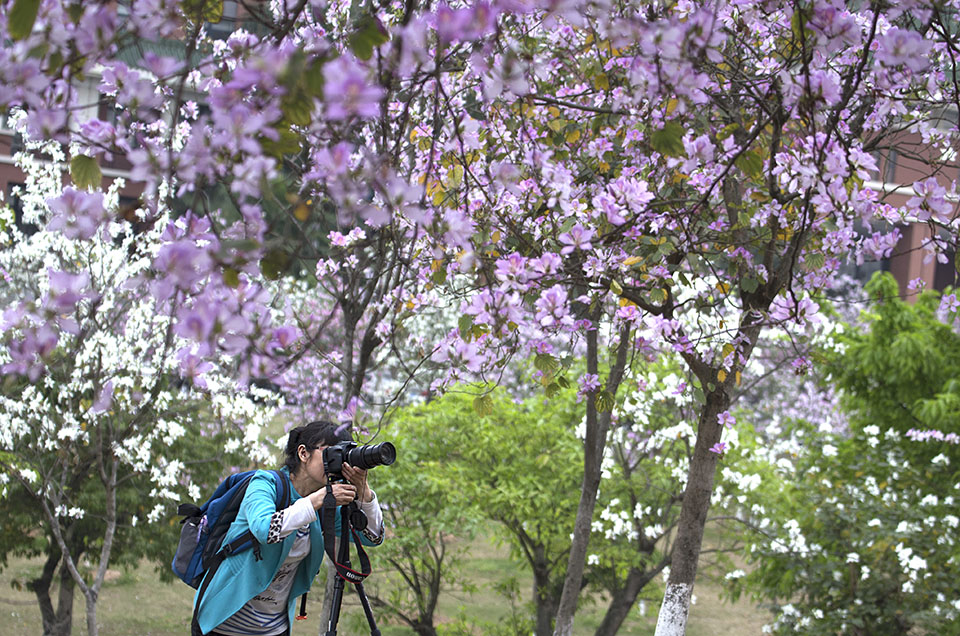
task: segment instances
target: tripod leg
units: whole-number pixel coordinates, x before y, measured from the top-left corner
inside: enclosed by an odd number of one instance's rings
[[[362,583],[356,583],[355,586],[358,594],[371,631],[371,636],[382,636],[376,624],[372,611]]]
[[[324,636],[336,636],[337,624],[339,620],[345,582],[341,577],[337,576],[334,586],[334,592],[331,601],[330,615],[328,629]]]

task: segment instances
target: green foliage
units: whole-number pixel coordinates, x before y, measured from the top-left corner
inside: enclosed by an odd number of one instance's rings
[[[682,138],[685,133],[684,127],[679,123],[675,121],[668,121],[661,129],[653,130],[650,134],[651,144],[654,150],[666,156],[681,156],[684,152],[684,147],[682,142]]]
[[[372,57],[374,49],[389,40],[389,36],[386,30],[375,15],[364,15],[357,23],[349,38],[348,43],[350,50],[360,59],[367,60]]]
[[[15,41],[25,39],[31,32],[38,14],[40,0],[14,0],[9,16],[8,30],[10,35]]]
[[[755,493],[755,523],[763,532],[752,536],[749,557],[754,567],[748,575],[729,584],[735,596],[744,590],[778,603],[777,634],[810,634],[891,636],[909,633],[960,634],[960,603],[955,585],[960,573],[960,519],[957,515],[960,476],[958,446],[940,442],[917,442],[904,434],[911,429],[936,428],[946,433],[959,431],[955,379],[960,371],[960,337],[935,317],[939,299],[935,293],[923,293],[913,305],[900,300],[893,277],[882,273],[867,288],[879,301],[865,314],[870,328],[846,330],[828,364],[832,381],[843,390],[843,403],[850,413],[850,432],[841,434],[823,432],[816,423],[794,422],[786,433],[796,444],[779,452],[777,489],[764,488]]]
[[[101,170],[95,158],[84,155],[75,155],[70,162],[70,171],[71,177],[75,185],[81,189],[90,189],[99,187],[102,180],[102,175]]]
[[[829,370],[834,381],[845,393],[845,405],[852,415],[851,424],[856,428],[874,424],[904,433],[911,429],[931,429],[960,433],[960,352],[960,336],[938,318],[939,294],[931,291],[920,294],[913,305],[900,299],[896,280],[888,273],[877,273],[866,288],[870,295],[882,299],[863,314],[870,328],[864,331],[850,330],[840,339],[840,346],[830,360]],[[942,451],[935,446],[918,444],[908,452],[909,456],[928,460]],[[953,460],[960,461],[960,449],[955,446],[943,450]]]
[[[387,569],[399,584],[386,587],[388,592],[381,594],[369,590],[387,612],[406,622],[432,625],[437,601],[441,593],[454,586],[470,591],[462,570],[462,555],[474,533],[479,518],[468,494],[460,486],[458,472],[448,461],[451,450],[450,440],[442,433],[445,425],[445,411],[434,404],[401,410],[386,431],[397,449],[397,461],[388,468],[378,469],[371,479],[383,507],[389,538],[378,549],[369,551],[376,570]]]
[[[538,397],[519,403],[502,390],[485,387],[466,387],[470,392],[452,392],[428,404],[400,411],[389,433],[398,440],[398,462],[376,478],[376,487],[394,522],[395,537],[376,550],[399,572],[403,561],[419,560],[418,573],[440,569],[435,556],[458,546],[471,536],[477,520],[495,520],[498,539],[510,545],[513,557],[526,563],[535,573],[536,583],[547,603],[559,600],[579,494],[581,446],[573,432],[581,417],[572,390],[564,391],[551,401]],[[408,588],[390,598],[391,607],[410,613],[417,593]],[[451,584],[458,576],[447,568],[455,564],[456,555],[451,562],[442,564],[444,584]],[[528,625],[529,613],[514,614],[511,623]],[[487,627],[514,633],[508,625]],[[403,566],[405,578],[413,568]],[[484,391],[483,397],[473,397],[479,391]]]

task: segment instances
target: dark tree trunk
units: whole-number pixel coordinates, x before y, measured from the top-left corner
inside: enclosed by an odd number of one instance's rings
[[[58,549],[56,554],[48,554],[42,570],[40,576],[29,583],[29,587],[36,595],[41,613],[44,636],[58,634],[54,627],[57,622],[57,614],[54,609],[50,596],[50,590],[55,571],[60,559],[60,554]]]
[[[704,530],[712,493],[718,456],[709,449],[721,439],[722,429],[717,420],[718,415],[727,408],[729,401],[725,393],[710,393],[698,421],[697,439],[688,474],[688,480],[684,494],[676,539],[672,555],[672,566],[658,621],[656,636],[681,636],[686,633],[686,623],[701,549]]]
[[[549,569],[545,562],[533,566],[534,577],[534,595],[536,611],[536,619],[535,636],[551,636],[553,629],[553,620],[556,615],[560,600],[559,591],[551,581]]]
[[[419,622],[412,625],[413,629],[418,636],[437,636],[437,632],[435,628],[432,623],[423,623]]]
[[[595,632],[595,636],[613,636],[617,634],[627,616],[633,607],[640,592],[669,563],[665,560],[651,571],[632,567],[623,586],[615,592],[602,621]]]
[[[574,535],[569,556],[567,572],[564,582],[556,617],[554,636],[572,636],[574,616],[582,585],[592,521],[601,479],[601,465],[612,414],[611,409],[598,413],[594,395],[590,395],[586,405],[586,432],[584,444],[584,470],[581,495],[574,527]],[[631,343],[629,327],[620,331],[616,359],[612,364],[605,388],[612,397],[616,396],[627,362],[627,352]],[[587,373],[598,374],[598,348],[597,333],[595,329],[587,332]],[[594,324],[598,323],[597,316],[593,315]]]
[[[51,551],[57,551],[48,555],[43,568],[39,577],[30,582],[29,587],[36,595],[41,614],[44,636],[71,636],[72,629],[75,583],[69,571],[65,566],[60,568],[60,577],[57,605],[55,610],[51,596],[51,591],[58,564],[61,560],[61,553],[55,544],[51,544]]]

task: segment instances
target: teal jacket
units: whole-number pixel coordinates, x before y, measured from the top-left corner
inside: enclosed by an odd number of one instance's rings
[[[277,543],[267,543],[271,518],[278,508],[276,500],[278,490],[273,471],[257,471],[248,486],[236,519],[231,525],[224,539],[224,545],[249,529],[259,542],[262,560],[256,562],[254,551],[248,550],[225,559],[210,583],[199,606],[198,619],[201,630],[205,634],[212,631],[251,599],[267,588],[287,556],[296,538],[295,531]],[[289,626],[293,626],[296,599],[309,590],[312,582],[319,572],[324,553],[321,525],[318,517],[309,527],[311,548],[309,554],[299,565],[287,604]],[[291,504],[302,497],[290,483]],[[336,514],[336,537],[340,531],[340,515]],[[289,481],[289,471],[284,467],[280,473]],[[365,537],[361,536],[361,542],[366,545],[375,545]]]

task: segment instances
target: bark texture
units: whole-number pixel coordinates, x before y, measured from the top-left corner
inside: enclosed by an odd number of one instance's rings
[[[612,417],[612,410],[599,412],[594,398],[587,399],[586,418],[586,436],[584,446],[584,475],[566,576],[557,613],[554,636],[571,636],[573,629],[573,620],[581,588],[591,527],[601,476],[601,466],[607,435]],[[631,343],[629,328],[625,328],[620,332],[616,359],[612,364],[605,390],[615,397],[627,362],[627,352]],[[596,375],[598,371],[598,346],[596,329],[587,333],[587,372]]]

